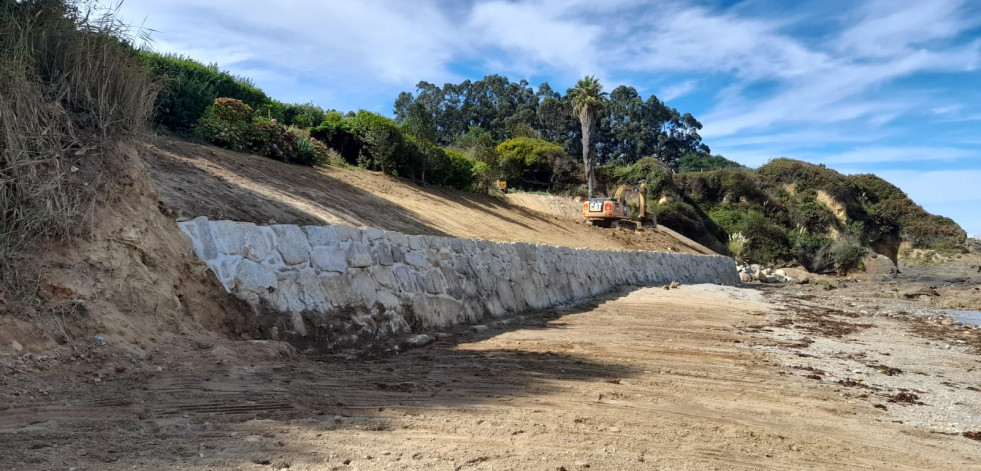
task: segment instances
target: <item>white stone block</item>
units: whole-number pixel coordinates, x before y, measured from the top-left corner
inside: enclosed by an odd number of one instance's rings
[[[292,225],[275,225],[270,227],[275,234],[277,243],[276,247],[286,265],[298,265],[308,262],[310,257],[310,245],[306,234],[298,226]]]
[[[189,236],[192,242],[196,255],[203,260],[208,261],[216,259],[219,253],[214,237],[211,231],[211,225],[206,217],[201,216],[190,221],[178,223],[183,232]]]
[[[368,247],[360,243],[353,243],[347,248],[346,259],[347,265],[352,268],[363,268],[368,267],[374,264],[374,259],[372,254]]]
[[[405,266],[400,265],[395,267],[393,270],[393,274],[398,284],[399,288],[403,291],[411,293],[418,293],[423,291],[422,277],[415,271]]]
[[[408,237],[408,245],[409,249],[414,250],[425,250],[429,248],[427,236],[413,235]]]
[[[432,267],[432,263],[428,259],[426,251],[420,250],[412,250],[404,253],[404,263],[422,269],[427,269]]]
[[[340,242],[346,242],[350,241],[355,242],[363,242],[363,231],[359,228],[343,225],[335,225],[334,228]]]
[[[405,234],[394,232],[386,231],[385,235],[388,241],[393,245],[401,247],[408,247],[408,238]]]
[[[439,294],[445,294],[447,289],[447,283],[444,276],[440,270],[431,270],[424,276],[424,286],[427,293],[436,295]]]
[[[318,270],[342,273],[346,272],[348,267],[347,260],[347,252],[342,246],[328,246],[324,247],[316,247],[311,250],[311,260],[313,267]]]
[[[385,232],[379,229],[369,227],[365,227],[363,231],[365,242],[373,242],[381,240],[385,238]]]
[[[376,302],[385,308],[386,312],[403,313],[403,307],[401,302],[398,297],[393,294],[388,290],[380,290],[377,294]]]
[[[249,260],[242,260],[238,265],[236,270],[234,286],[237,291],[249,291],[255,293],[260,293],[276,287],[278,283],[276,272],[270,267],[261,265]]]
[[[378,285],[372,277],[366,272],[363,271],[350,277],[353,294],[354,297],[360,301],[359,303],[361,306],[370,307],[374,305],[377,298]]]
[[[369,272],[379,287],[389,290],[395,289],[398,283],[393,274],[393,267],[389,266],[378,266],[372,268]]]
[[[392,246],[383,241],[380,241],[376,244],[371,246],[370,249],[374,258],[380,266],[390,266],[395,263],[395,259],[393,255]]]
[[[333,226],[303,226],[303,229],[307,236],[309,245],[314,246],[327,246],[336,245],[339,241],[336,231]]]
[[[218,251],[228,255],[241,255],[254,261],[261,261],[273,250],[272,242],[263,229],[251,223],[228,221],[214,221],[211,228],[216,240]]]
[[[341,276],[325,277],[320,277],[321,282],[326,300],[335,308],[347,308],[360,302],[361,298],[354,293],[350,277],[346,275]]]

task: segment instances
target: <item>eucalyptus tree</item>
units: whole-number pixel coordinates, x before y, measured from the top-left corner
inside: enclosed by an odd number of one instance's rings
[[[586,175],[588,196],[592,198],[595,184],[594,168],[596,160],[596,154],[592,144],[596,131],[598,118],[604,107],[606,93],[602,91],[602,84],[593,76],[587,76],[577,82],[576,87],[570,91],[573,105],[573,113],[579,118],[582,130],[582,152],[584,168]]]

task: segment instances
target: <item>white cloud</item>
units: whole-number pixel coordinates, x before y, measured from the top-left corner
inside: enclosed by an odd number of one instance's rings
[[[713,141],[715,146],[728,148],[733,147],[758,146],[762,145],[769,146],[780,146],[786,149],[805,148],[812,148],[816,146],[825,146],[829,144],[856,143],[868,143],[891,137],[894,133],[880,130],[861,134],[850,133],[840,129],[831,128],[827,129],[818,129],[812,126],[811,129],[782,132],[775,132],[751,134],[743,134],[720,138]]]
[[[860,9],[858,22],[840,35],[835,45],[842,52],[862,57],[886,57],[909,53],[914,46],[934,40],[952,38],[977,23],[961,13],[966,0],[876,0],[870,2]]]
[[[207,2],[176,0],[161,2],[149,0],[128,0],[122,4],[121,13],[124,19],[136,23],[147,17],[146,27],[156,31],[154,48],[163,52],[180,52],[206,63],[215,62],[240,75],[246,70],[259,76],[264,69],[266,77],[258,80],[261,86],[279,91],[302,80],[314,81],[338,91],[383,83],[410,87],[420,80],[450,80],[459,78],[449,71],[448,64],[458,51],[467,47],[456,35],[444,12],[431,3],[386,2],[381,0],[306,2],[281,2],[216,0]]]
[[[663,5],[638,16],[634,21],[635,28],[627,31],[623,37],[616,38],[619,46],[612,54],[613,60],[618,66],[629,70],[656,71],[660,70],[730,72],[743,79],[752,80],[793,77],[813,73],[826,67],[829,59],[825,54],[811,51],[778,31],[787,25],[779,21],[739,17],[735,15],[719,14],[702,7],[692,7]]]
[[[718,107],[702,121],[705,125],[704,136],[726,136],[746,129],[763,128],[771,125],[799,122],[820,123],[837,122],[867,118],[875,124],[882,124],[897,115],[923,106],[918,100],[909,96],[891,97],[866,98],[867,92],[877,92],[877,88],[891,81],[923,71],[962,71],[981,60],[981,48],[977,42],[965,47],[948,51],[936,52],[922,50],[903,57],[877,62],[849,62],[845,59],[839,59],[827,70],[788,81],[770,98],[755,102],[737,101]]]
[[[657,94],[659,99],[666,102],[689,94],[695,90],[697,82],[694,80],[688,80],[681,83],[667,87]]]
[[[584,24],[576,19],[562,16],[563,10],[552,8],[536,2],[516,2],[494,1],[475,5],[468,27],[477,32],[472,39],[480,45],[501,50],[503,55],[514,61],[510,67],[522,69],[526,73],[536,72],[541,68],[566,71],[575,75],[594,74],[598,71],[595,55],[598,48],[596,43],[602,32],[600,26]]]

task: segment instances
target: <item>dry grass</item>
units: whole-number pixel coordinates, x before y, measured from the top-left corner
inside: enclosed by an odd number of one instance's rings
[[[76,175],[80,168],[105,167],[115,145],[126,135],[142,131],[150,116],[158,88],[143,71],[134,51],[125,40],[127,28],[115,19],[112,10],[100,11],[67,0],[27,0],[22,2],[4,1],[0,4],[0,294],[11,291],[17,284],[19,270],[42,240],[79,234],[86,225],[81,220],[93,201],[98,183],[89,171]],[[107,173],[99,169],[94,175]]]

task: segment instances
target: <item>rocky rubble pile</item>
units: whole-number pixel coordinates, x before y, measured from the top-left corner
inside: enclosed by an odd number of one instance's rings
[[[788,283],[807,284],[810,280],[806,277],[796,279],[787,275],[784,270],[780,269],[764,268],[757,264],[737,264],[737,270],[741,281],[747,283],[751,282],[770,283]]]

